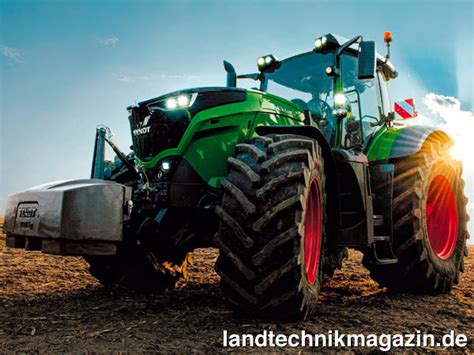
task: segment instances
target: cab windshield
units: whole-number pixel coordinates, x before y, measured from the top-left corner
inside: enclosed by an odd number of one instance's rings
[[[267,92],[287,99],[298,105],[304,110],[308,110],[312,119],[318,126],[332,145],[334,143],[337,121],[333,114],[333,95],[334,77],[326,75],[326,68],[334,64],[334,52],[320,53],[308,52],[282,61],[280,67],[272,73],[265,73],[263,85]],[[364,139],[371,132],[367,126],[362,138],[360,136],[359,128],[361,120],[370,127],[370,122],[377,120],[379,111],[376,97],[374,81],[360,81],[357,76],[357,58],[350,54],[343,54],[341,57],[343,89],[348,101],[349,117],[343,121],[343,147],[350,147]]]
[[[326,136],[329,142],[332,139],[336,124],[335,119],[332,114],[333,82],[333,78],[327,75],[325,71],[327,67],[333,65],[334,57],[334,53],[320,53],[308,52],[282,61],[280,67],[272,73],[265,73],[264,84],[266,91],[289,100],[298,105],[304,110],[308,110],[314,120]]]

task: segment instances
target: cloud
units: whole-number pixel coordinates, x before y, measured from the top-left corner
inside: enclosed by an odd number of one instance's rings
[[[442,118],[446,123],[451,122],[457,120],[466,120],[464,119],[474,120],[474,114],[470,111],[465,111],[461,110],[461,104],[460,100],[454,97],[441,95],[433,93],[429,93],[423,98],[423,102],[430,111],[434,115]]]
[[[118,77],[118,81],[122,82],[123,83],[133,83],[146,81],[150,80],[150,77],[146,75],[136,75],[124,74],[120,74]]]
[[[113,37],[102,37],[97,39],[97,41],[101,46],[106,47],[110,47],[115,48],[118,42],[119,42],[119,38],[115,36],[111,36]]]
[[[474,116],[473,112],[461,109],[461,104],[460,100],[454,97],[441,95],[430,92],[423,97],[422,102],[426,109],[422,109],[420,115],[412,122],[416,124],[428,124],[438,126],[446,131],[452,136],[454,140],[467,147],[464,148],[474,151]]]
[[[196,79],[201,78],[197,75],[187,74],[161,74],[160,77],[162,79]]]
[[[430,92],[422,97],[422,106],[418,115],[415,119],[404,120],[404,123],[411,125],[427,125],[439,127],[456,136],[462,136],[468,134],[473,134],[472,130],[474,127],[474,112],[462,110],[460,100],[455,97],[442,95]]]
[[[146,81],[155,80],[158,78],[164,80],[195,80],[201,77],[197,75],[187,74],[167,74],[153,75],[127,74],[119,74],[117,80],[123,83],[131,83],[142,82]]]
[[[19,51],[15,48],[2,45],[0,45],[0,54],[5,57],[13,61],[19,62],[20,60],[21,62],[21,55]]]

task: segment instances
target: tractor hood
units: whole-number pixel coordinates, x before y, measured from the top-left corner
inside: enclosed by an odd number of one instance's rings
[[[134,153],[142,160],[149,160],[165,149],[177,147],[193,117],[200,111],[210,108],[223,105],[245,101],[247,93],[245,89],[222,87],[205,87],[183,90],[174,92],[141,102],[133,106],[128,107]]]

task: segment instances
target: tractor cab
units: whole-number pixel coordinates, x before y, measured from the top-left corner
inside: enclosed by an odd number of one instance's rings
[[[335,94],[335,84],[333,78],[325,72],[333,65],[334,53],[319,53],[309,52],[283,60],[280,67],[274,71],[263,75],[262,87],[268,92],[287,99],[300,106],[303,110],[308,111],[311,120],[311,124],[317,126],[324,134],[333,147],[339,147],[347,149],[364,143],[373,132],[378,124],[388,112],[390,108],[386,86],[386,80],[379,71],[374,78],[361,80],[357,76],[357,57],[349,53],[341,55],[341,73],[342,91]],[[337,112],[338,108],[343,109],[345,116],[343,117]],[[340,141],[335,141],[339,130]]]
[[[314,51],[296,55],[280,61],[273,55],[262,56],[256,60],[260,74],[234,75],[235,79],[260,79],[260,90],[287,99],[309,114],[310,123],[321,130],[332,147],[346,149],[365,146],[374,132],[389,116],[390,102],[386,82],[398,75],[387,58],[375,52],[375,42],[363,42],[361,35],[349,40],[337,35],[329,34],[316,39]],[[236,81],[230,80],[231,86]]]

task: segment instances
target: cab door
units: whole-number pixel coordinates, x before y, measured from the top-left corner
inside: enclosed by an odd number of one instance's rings
[[[357,58],[348,54],[342,57],[343,92],[347,100],[347,116],[342,120],[341,131],[341,146],[346,149],[351,148],[359,144],[363,145],[367,142],[369,137],[374,133],[378,126],[378,122],[389,109],[389,101],[385,84],[385,81],[381,82],[382,77],[379,71],[374,79],[364,80],[359,80],[357,74]]]

